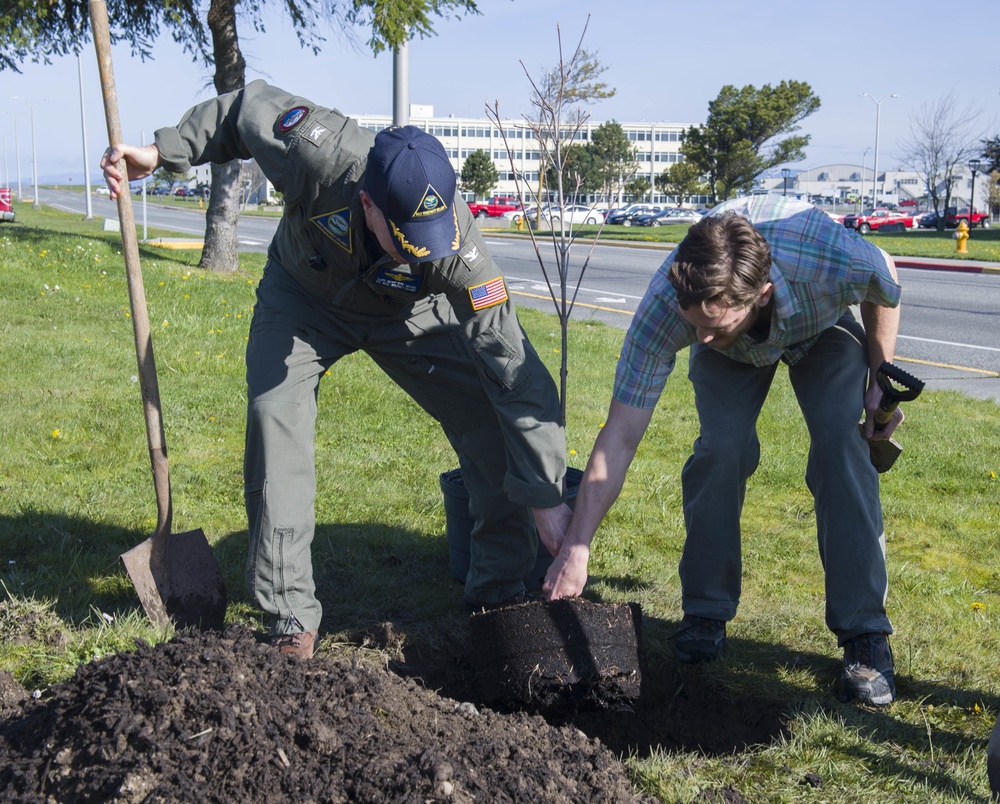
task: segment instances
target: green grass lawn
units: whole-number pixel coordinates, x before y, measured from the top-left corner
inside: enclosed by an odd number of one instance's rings
[[[986,802],[985,746],[1000,697],[1000,406],[949,392],[928,391],[907,407],[907,421],[898,435],[907,450],[883,482],[899,701],[880,712],[837,702],[831,691],[840,654],[824,625],[824,595],[811,500],[803,481],[808,439],[785,372],[781,368],[760,422],[763,462],[749,484],[744,522],[744,591],[739,614],[730,627],[731,651],[724,661],[677,671],[691,684],[712,685],[738,709],[762,700],[781,702],[785,729],[771,742],[729,755],[651,747],[625,759],[636,785],[667,802],[707,801],[700,792],[731,785],[751,802]],[[120,241],[96,223],[22,203],[16,224],[0,224],[0,666],[30,688],[43,689],[96,657],[169,636],[147,624],[117,556],[151,534],[156,518]],[[316,574],[325,609],[323,650],[350,651],[350,633],[390,619],[410,645],[436,646],[463,633],[459,586],[449,577],[444,513],[438,475],[456,464],[441,431],[361,354],[338,362],[321,386],[317,444],[318,473]],[[230,596],[228,621],[260,625],[242,582],[247,537],[242,498],[245,342],[264,255],[245,255],[236,274],[216,275],[196,269],[197,253],[140,247],[169,450],[176,531],[203,527],[221,562]],[[621,496],[595,540],[587,598],[642,604],[648,662],[672,663],[669,637],[681,615],[677,562],[684,539],[679,477],[698,425],[682,358],[652,421]],[[605,417],[622,331],[596,323],[570,321],[568,461],[581,469]],[[554,374],[559,366],[558,322],[553,316],[524,308],[521,321]],[[802,783],[807,772],[823,777],[821,788]],[[916,243],[925,233],[905,233],[900,239]]]

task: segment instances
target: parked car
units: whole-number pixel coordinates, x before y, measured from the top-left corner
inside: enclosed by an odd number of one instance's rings
[[[639,215],[632,219],[633,226],[657,226],[677,224],[692,224],[698,222],[703,215],[693,210],[678,208],[668,208],[650,215]]]
[[[635,217],[639,215],[651,215],[664,209],[664,205],[658,205],[642,203],[636,203],[623,208],[610,211],[606,218],[606,223],[610,225],[618,225],[631,226]]]
[[[600,212],[587,206],[579,205],[568,205],[562,209],[557,205],[553,205],[551,208],[552,226],[558,226],[561,219],[564,217],[566,222],[571,225],[586,224],[593,225],[601,223],[603,217]]]
[[[502,214],[500,218],[504,220],[511,221],[515,224],[523,217],[526,216],[530,219],[536,215],[537,206],[533,205],[522,209],[510,210]],[[546,213],[547,206],[543,208],[543,215],[547,214]]]
[[[918,220],[918,227],[923,228],[937,228],[939,215],[933,210],[923,214]]]
[[[102,195],[110,195],[110,191],[108,187],[104,185],[100,185],[94,190],[95,194]]]

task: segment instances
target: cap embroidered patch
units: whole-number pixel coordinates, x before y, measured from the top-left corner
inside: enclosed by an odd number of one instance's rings
[[[478,311],[507,301],[508,297],[504,282],[502,277],[497,277],[484,283],[470,287],[468,290],[473,310]]]
[[[447,203],[429,183],[416,210],[412,213],[411,217],[414,218],[435,214],[447,209]]]
[[[310,219],[324,234],[347,252],[352,254],[352,239],[351,218],[350,209],[346,207],[339,210],[314,217]]]
[[[303,121],[311,109],[305,106],[298,106],[287,110],[280,115],[277,122],[277,126],[279,133],[286,133],[292,130]]]

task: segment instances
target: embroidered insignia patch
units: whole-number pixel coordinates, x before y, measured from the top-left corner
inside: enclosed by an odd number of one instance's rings
[[[484,283],[468,288],[473,311],[478,311],[507,301],[508,297],[504,282],[502,277],[497,277]]]
[[[439,213],[448,208],[446,203],[443,199],[432,186],[429,183],[416,210],[412,213],[411,218],[418,218]]]
[[[319,124],[314,124],[302,135],[302,139],[316,146],[320,146],[323,142],[331,133],[329,129]]]
[[[374,283],[389,289],[403,291],[407,293],[418,293],[422,284],[423,277],[388,269],[380,269],[374,279]]]
[[[353,250],[351,220],[350,209],[346,207],[339,210],[314,217],[310,219],[325,235],[350,254]]]
[[[303,106],[298,106],[287,110],[280,115],[277,121],[277,126],[278,132],[284,134],[290,132],[303,121],[310,111],[309,107]]]

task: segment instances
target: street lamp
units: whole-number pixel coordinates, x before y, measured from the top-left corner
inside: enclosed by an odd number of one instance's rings
[[[878,100],[865,91],[859,95],[867,97],[875,103],[877,111],[876,118],[876,128],[874,150],[873,183],[873,208],[878,207],[877,178],[878,151],[880,120],[880,108],[883,101]],[[898,94],[891,94],[889,98],[898,98]]]
[[[22,199],[21,178],[19,150],[19,144],[17,128],[17,120],[16,116],[8,112],[4,112],[14,121],[15,162],[17,183],[17,196],[19,200]]]
[[[40,207],[38,188],[37,152],[36,145],[34,119],[34,104],[28,103],[27,100],[19,96],[10,96],[14,99],[20,99],[26,103],[30,110],[32,147],[33,178],[34,190],[33,209],[39,209]]]
[[[81,122],[83,146],[86,211],[84,220],[93,220],[90,177],[89,172],[89,158],[88,154],[89,150],[87,141],[85,107],[84,104],[84,87],[83,64],[81,55],[78,51],[78,63],[80,98]]]
[[[969,227],[971,230],[974,221],[975,201],[975,181],[977,172],[981,165],[981,161],[978,159],[974,159],[967,163],[972,172],[972,179],[970,195],[969,220]]]
[[[871,149],[869,145],[865,150],[863,154],[862,165],[861,179],[860,196],[858,204],[858,208],[864,210],[864,194],[865,172],[865,166],[867,154]],[[874,186],[874,179],[873,181],[873,188]]]
[[[783,181],[783,196],[787,196],[787,182],[792,170],[788,168],[781,168],[781,174]]]

